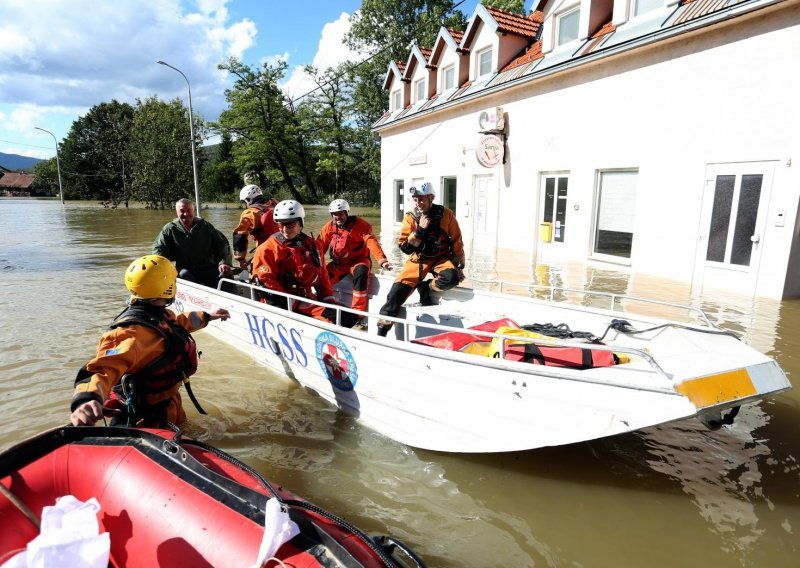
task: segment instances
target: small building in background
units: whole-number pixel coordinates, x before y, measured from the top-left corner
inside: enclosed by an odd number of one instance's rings
[[[461,226],[469,260],[509,256],[530,259],[531,266],[574,262],[658,276],[688,283],[696,294],[711,288],[774,298],[800,296],[798,209],[800,198],[800,74],[793,59],[800,50],[800,0],[541,0],[526,17],[478,4],[465,30],[441,29],[433,47],[413,46],[406,61],[391,62],[383,85],[389,93],[389,110],[372,126],[382,139],[382,232],[395,232],[411,203],[407,189],[426,180],[434,183],[437,201],[453,209]]]
[[[0,195],[10,197],[29,197],[35,194],[30,189],[35,177],[31,174],[20,172],[15,172],[0,166]]]

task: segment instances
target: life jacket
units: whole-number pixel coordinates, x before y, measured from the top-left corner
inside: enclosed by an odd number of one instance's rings
[[[354,256],[363,249],[365,245],[363,239],[351,233],[357,218],[348,216],[343,228],[336,227],[336,231],[331,237],[329,257],[335,262],[337,262]]]
[[[319,281],[322,264],[318,249],[314,239],[303,234],[291,240],[286,239],[280,232],[273,235],[283,247],[289,251],[287,265],[281,267],[281,273],[276,277],[286,289],[301,296],[310,296],[311,288]]]
[[[620,360],[614,352],[569,346],[562,347],[558,346],[539,344],[532,341],[518,341],[496,338],[492,342],[492,357],[500,358],[500,341],[505,341],[504,350],[504,359],[542,365],[574,368],[582,370],[599,367],[606,367],[619,364]],[[531,339],[546,337],[540,334],[522,329],[501,327],[496,330],[497,334],[514,335]]]
[[[452,255],[452,241],[449,234],[440,227],[444,212],[444,206],[437,204],[432,204],[428,214],[430,222],[424,236],[421,244],[419,253],[420,257],[433,258],[447,257]],[[415,207],[409,214],[418,226],[422,215],[419,210]]]
[[[259,227],[252,231],[251,233],[260,243],[279,230],[273,218],[275,206],[279,203],[274,199],[269,199],[264,202],[252,203],[250,207],[258,209],[260,213],[259,222]]]
[[[166,317],[165,309],[134,303],[113,320],[110,329],[135,325],[143,325],[159,332],[165,340],[165,349],[161,354],[134,375],[127,374],[120,383],[112,389],[114,396],[130,407],[132,402],[136,418],[165,419],[165,408],[170,402],[169,398],[155,405],[148,399],[156,398],[175,387],[179,383],[196,372],[198,364],[198,354],[195,341],[187,330]],[[131,384],[133,393],[129,392]],[[127,400],[132,396],[133,400]]]

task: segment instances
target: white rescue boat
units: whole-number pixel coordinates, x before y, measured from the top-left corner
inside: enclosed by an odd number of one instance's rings
[[[712,428],[731,422],[740,406],[792,388],[777,362],[740,341],[732,334],[714,327],[703,313],[696,308],[604,293],[524,286],[528,296],[460,287],[435,296],[436,306],[421,306],[416,291],[406,304],[387,338],[377,335],[378,312],[393,281],[382,274],[371,279],[369,321],[368,330],[354,330],[310,318],[258,301],[266,290],[233,280],[223,280],[215,290],[179,279],[175,307],[179,310],[226,308],[231,314],[230,321],[214,321],[206,328],[212,335],[308,388],[382,434],[413,447],[444,452],[505,452],[580,442],[683,419],[698,418]],[[685,310],[687,322],[667,320],[636,314],[637,305]],[[350,306],[350,292],[343,286],[336,290],[342,306]],[[584,298],[581,305],[556,300],[563,297]],[[589,306],[602,300],[608,307]]]

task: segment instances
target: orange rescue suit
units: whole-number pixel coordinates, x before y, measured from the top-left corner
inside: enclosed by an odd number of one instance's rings
[[[401,231],[398,241],[401,251],[410,256],[395,281],[414,287],[431,271],[435,273],[449,269],[459,269],[463,267],[464,261],[464,251],[461,230],[453,212],[449,209],[437,204],[433,204],[429,213],[436,221],[426,232],[426,236],[419,247],[412,247],[408,241],[409,237],[418,227],[417,220],[420,214],[416,208],[405,214]]]
[[[261,202],[253,203],[242,212],[239,223],[233,232],[233,253],[234,259],[240,262],[246,260],[248,241],[248,236],[252,235],[257,245],[263,244],[270,236],[278,231],[278,227],[274,221],[272,213],[276,202],[272,199],[267,202]]]
[[[289,241],[282,234],[276,233],[257,248],[253,256],[252,267],[253,278],[266,288],[328,303],[334,303],[334,296],[331,283],[327,271],[321,261],[322,255],[314,238],[302,233]],[[326,321],[331,321],[323,315],[325,308],[302,302],[295,302],[292,310]]]
[[[387,260],[385,253],[374,235],[372,226],[364,219],[354,216],[348,216],[343,228],[339,228],[333,219],[324,225],[317,239],[320,249],[324,252],[329,252],[331,260],[327,265],[327,271],[332,283],[336,283],[348,274],[353,274],[353,294],[352,307],[364,311],[368,310],[368,282],[371,265],[370,252],[380,264]],[[359,265],[363,265],[366,269],[366,277],[362,278],[356,276],[356,272]]]
[[[144,305],[145,310],[155,314],[154,319],[161,320],[158,326],[164,328],[160,330],[141,323],[134,323],[113,327],[100,338],[96,356],[81,369],[75,382],[75,392],[71,405],[72,411],[87,401],[96,400],[102,404],[110,399],[119,398],[111,389],[118,390],[123,374],[136,375],[150,366],[169,351],[168,341],[171,334],[177,333],[173,326],[181,327],[186,334],[204,328],[210,319],[206,313],[199,311],[176,314],[169,309]],[[134,395],[138,402],[137,414],[155,409],[161,414],[160,418],[176,424],[184,422],[186,417],[179,394],[181,369],[176,367],[170,374],[169,382],[160,381],[148,383],[153,377],[137,377],[134,386]],[[144,426],[163,426],[160,420],[145,420]],[[196,368],[196,357],[194,367],[185,369],[185,376],[192,374]],[[129,308],[114,321],[122,321]],[[140,302],[134,302],[132,306],[141,306]]]

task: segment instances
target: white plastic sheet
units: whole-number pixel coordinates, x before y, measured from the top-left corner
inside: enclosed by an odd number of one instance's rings
[[[299,528],[296,523],[290,520],[288,513],[281,510],[281,506],[277,499],[272,498],[267,501],[265,509],[265,530],[255,567],[260,567],[277,552],[282,545],[290,540],[300,532]]]
[[[16,555],[3,564],[1,568],[49,568],[53,567],[88,568],[107,568],[110,552],[110,540],[108,532],[100,534],[97,516],[100,506],[96,499],[92,498],[85,503],[68,494],[56,500],[55,506],[43,507],[40,534],[28,543],[26,550]]]

